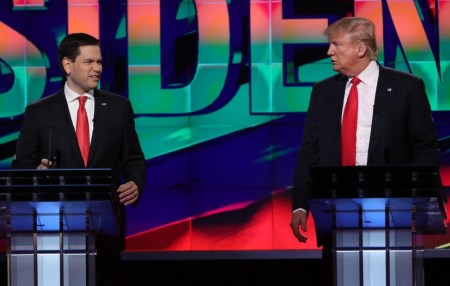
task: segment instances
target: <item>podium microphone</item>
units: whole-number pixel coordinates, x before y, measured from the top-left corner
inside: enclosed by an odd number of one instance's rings
[[[52,141],[53,131],[55,127],[54,123],[52,121],[49,126],[49,136],[48,149],[48,153],[47,158],[52,164],[51,163],[51,168],[55,168],[57,163],[59,159],[59,153],[61,152],[57,151],[52,157]]]

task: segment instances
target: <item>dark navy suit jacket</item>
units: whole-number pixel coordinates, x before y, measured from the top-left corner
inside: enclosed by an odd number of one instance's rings
[[[423,81],[419,78],[408,73],[398,71],[380,66],[380,72],[376,91],[371,132],[368,151],[368,166],[404,165],[439,165],[439,158],[437,138],[430,106]],[[292,208],[295,209],[302,208],[309,210],[308,201],[311,192],[308,188],[309,168],[315,166],[334,167],[340,165],[341,157],[341,117],[346,83],[348,78],[339,74],[314,84],[304,127],[302,142],[294,178]]]

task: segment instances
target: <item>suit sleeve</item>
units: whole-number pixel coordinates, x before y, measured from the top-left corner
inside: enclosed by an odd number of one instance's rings
[[[134,113],[130,103],[131,102],[127,101],[127,110],[125,113],[125,117],[124,119],[126,122],[122,140],[121,167],[123,173],[126,181],[134,181],[137,185],[141,193],[144,189],[146,173],[146,165],[144,155],[142,151],[138,136],[135,129]]]
[[[19,138],[17,142],[16,151],[12,163],[12,168],[21,169],[34,169],[40,164],[41,156],[41,140],[39,139],[38,124],[38,119],[35,115],[33,105],[29,105],[26,109],[22,123]]]
[[[313,166],[317,166],[319,159],[319,152],[318,119],[317,117],[319,113],[318,108],[318,96],[317,89],[315,86],[312,92],[304,126],[302,138],[302,142],[298,156],[294,179],[292,198],[292,210],[302,208],[309,211],[308,200],[310,196],[310,191],[308,186],[310,178],[309,168]]]
[[[411,98],[410,120],[410,124],[409,128],[412,140],[413,140],[413,164],[420,165],[439,165],[439,155],[436,131],[429,102],[425,90],[425,86],[423,80],[417,78],[416,85],[412,90],[414,94]]]

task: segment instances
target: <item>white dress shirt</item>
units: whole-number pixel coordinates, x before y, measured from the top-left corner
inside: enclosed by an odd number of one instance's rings
[[[369,141],[371,132],[373,112],[377,85],[379,74],[379,65],[373,60],[357,77],[362,81],[357,85],[358,93],[358,114],[356,138],[356,166],[363,166],[367,165]],[[351,83],[352,78],[349,78],[345,91],[344,106],[345,106],[350,90],[352,84]],[[342,113],[343,116],[344,109],[343,107]]]
[[[95,91],[91,90],[83,95],[79,95],[69,88],[66,81],[64,88],[64,92],[67,102],[70,114],[74,128],[76,131],[77,114],[79,103],[78,96],[85,96],[89,98],[85,103],[85,107],[88,119],[89,127],[90,141],[92,138],[93,128],[94,108],[95,102],[93,94]]]

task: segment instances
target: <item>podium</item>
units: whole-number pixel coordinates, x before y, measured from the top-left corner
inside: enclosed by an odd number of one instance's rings
[[[48,169],[46,170],[0,170],[0,238],[7,238],[7,259],[8,285],[14,286],[31,285],[39,286],[44,285],[68,285],[72,286],[85,285],[95,285],[96,235],[101,234],[117,238],[122,232],[121,209],[116,195],[110,169]]]
[[[439,173],[439,168],[435,166],[394,166],[386,167],[353,166],[349,167],[322,167],[312,168],[310,186],[311,190],[310,207],[315,223],[316,231],[319,236],[331,235],[333,243],[333,268],[334,286],[357,285],[363,286],[374,285],[398,286],[403,285],[424,285],[423,266],[423,250],[422,239],[424,234],[443,234],[447,232],[444,222],[446,215],[444,206],[446,201]]]

